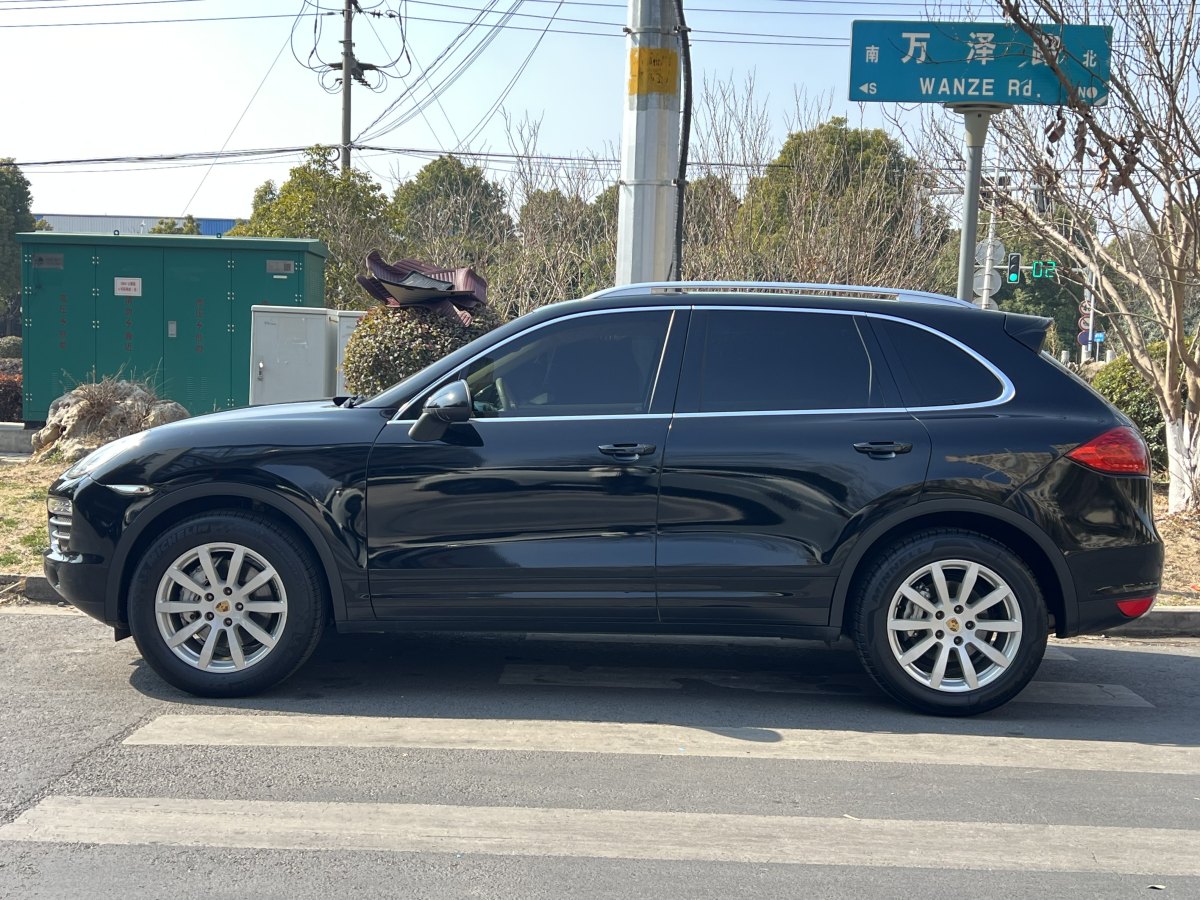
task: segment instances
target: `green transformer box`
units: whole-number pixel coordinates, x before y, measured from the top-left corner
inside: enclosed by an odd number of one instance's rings
[[[51,402],[80,383],[113,375],[152,383],[160,396],[179,402],[193,415],[249,404],[251,306],[260,305],[323,307],[326,247],[317,240],[151,235],[110,235],[34,232],[17,234],[22,249],[23,412],[26,423],[45,422]]]

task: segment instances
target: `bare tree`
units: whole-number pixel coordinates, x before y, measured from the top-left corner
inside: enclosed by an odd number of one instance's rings
[[[690,203],[685,212],[685,274],[689,277],[902,285],[909,287],[934,287],[938,258],[947,239],[945,215],[931,200],[929,169],[904,151],[897,139],[882,130],[850,127],[845,119],[831,118],[826,100],[798,95],[787,138],[780,149],[772,151],[769,120],[750,80],[740,87],[725,83],[706,83],[697,119],[697,146],[703,161],[693,168]]]
[[[1000,9],[1031,37],[1048,64],[1066,85],[1057,52],[1035,22],[1113,24],[1111,93],[1106,106],[1090,107],[1073,92],[1065,108],[1026,107],[998,116],[994,123],[1002,141],[1006,140],[1012,169],[1028,174],[1026,184],[1010,196],[1010,211],[1079,267],[1095,273],[1099,310],[1108,316],[1134,366],[1150,386],[1165,420],[1170,482],[1169,512],[1200,508],[1200,335],[1194,332],[1200,296],[1200,16],[1196,0],[1126,0],[1117,8],[1108,0],[999,0]],[[1166,341],[1166,355],[1157,360],[1148,347],[1155,338]]]

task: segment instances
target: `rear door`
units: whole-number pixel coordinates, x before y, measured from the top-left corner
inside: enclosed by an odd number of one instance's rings
[[[922,488],[931,452],[925,428],[900,406],[895,388],[866,320],[858,314],[822,310],[697,307],[689,331],[677,405],[664,460],[660,500],[657,569],[660,614],[663,622],[732,625],[826,625],[842,547],[874,516],[914,501]]]

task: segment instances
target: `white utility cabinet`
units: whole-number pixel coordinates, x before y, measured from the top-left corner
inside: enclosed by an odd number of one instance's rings
[[[344,365],[345,351],[350,336],[365,314],[365,311],[347,310],[339,310],[332,313],[337,319],[335,391],[335,396],[343,396],[351,393],[345,382]]]
[[[336,312],[321,308],[262,306],[251,307],[252,319],[249,401],[251,405],[293,401],[326,399],[334,396],[335,366],[339,355],[336,344],[338,336],[338,318]]]

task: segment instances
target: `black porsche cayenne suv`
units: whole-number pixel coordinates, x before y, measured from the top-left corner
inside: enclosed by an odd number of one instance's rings
[[[67,600],[136,642],[146,661],[168,682],[194,694],[229,697],[264,690],[292,674],[310,654],[329,621],[342,633],[444,629],[852,637],[866,669],[889,695],[925,712],[958,716],[993,709],[1021,691],[1038,668],[1049,633],[1066,636],[1109,629],[1147,612],[1160,585],[1163,548],[1153,525],[1147,450],[1129,420],[1041,350],[1049,320],[978,309],[951,298],[905,291],[794,284],[668,283],[624,287],[544,308],[499,328],[377,396],[243,409],[170,424],[107,445],[69,469],[51,488],[46,575]]]

